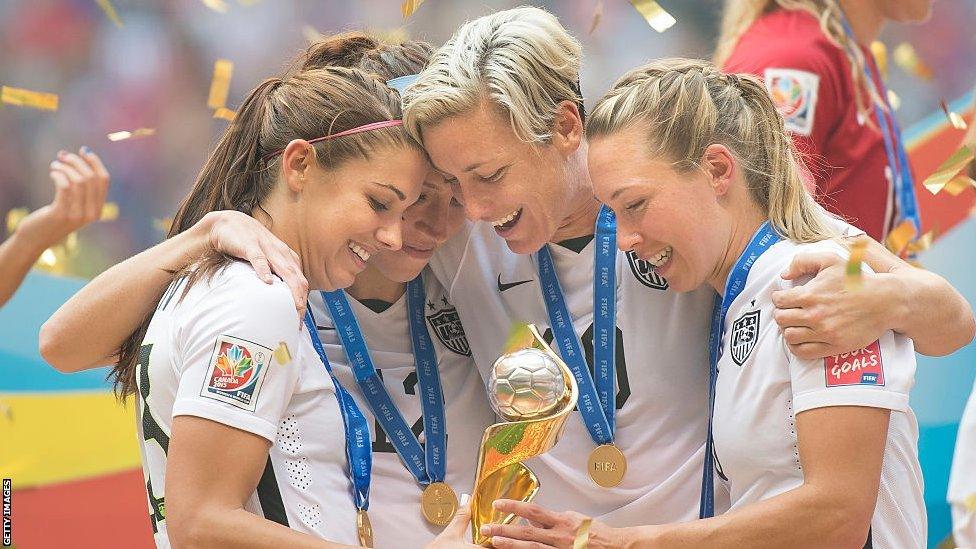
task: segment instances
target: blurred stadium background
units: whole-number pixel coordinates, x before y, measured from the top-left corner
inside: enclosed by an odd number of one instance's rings
[[[54,193],[45,168],[59,150],[88,145],[101,155],[113,176],[109,199],[119,205],[119,219],[90,226],[79,234],[78,253],[45,270],[35,270],[12,301],[0,311],[0,477],[13,479],[13,541],[21,549],[60,547],[147,547],[151,539],[131,406],[123,408],[111,396],[104,369],[70,376],[58,374],[44,364],[37,352],[37,333],[41,323],[91,276],[162,239],[161,220],[171,216],[226,122],[212,118],[206,102],[214,61],[225,58],[235,63],[228,107],[234,108],[248,90],[303,49],[310,34],[365,28],[394,38],[407,36],[441,44],[461,22],[494,10],[530,3],[551,9],[584,43],[583,93],[589,101],[595,99],[624,71],[651,58],[666,56],[710,57],[717,31],[720,0],[661,0],[678,24],[658,35],[625,0],[606,0],[600,25],[589,35],[596,0],[533,2],[489,0],[429,0],[406,22],[400,15],[400,0],[226,0],[227,13],[217,13],[199,0],[111,0],[124,26],[116,27],[93,0],[1,0],[0,5],[0,84],[59,94],[60,106],[56,113],[0,105],[0,215],[20,206],[34,209],[49,202]],[[936,1],[932,21],[920,26],[889,25],[881,39],[890,47],[908,41],[934,70],[935,78],[924,81],[893,66],[887,82],[902,100],[897,115],[906,132],[916,173],[923,178],[953,151],[963,133],[948,128],[938,102],[944,97],[958,113],[970,113],[976,76],[976,0]],[[932,547],[949,535],[949,516],[945,491],[958,421],[976,376],[976,343],[946,358],[921,358],[912,402],[921,426],[920,450],[925,476]],[[972,303],[976,302],[976,219],[971,215],[976,193],[970,188],[956,198],[919,189],[926,229],[937,228],[937,243],[920,257],[924,266],[948,277]],[[155,127],[156,136],[115,142],[106,139],[108,132]]]

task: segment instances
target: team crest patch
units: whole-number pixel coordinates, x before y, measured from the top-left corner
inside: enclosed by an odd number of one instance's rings
[[[634,251],[628,251],[626,255],[633,274],[642,284],[650,288],[660,290],[664,290],[668,289],[668,282],[654,271],[650,262],[640,259]]]
[[[442,344],[450,350],[462,356],[471,356],[471,350],[458,314],[455,307],[451,307],[437,311],[433,315],[428,315],[427,319],[433,331]]]
[[[854,385],[869,385],[884,386],[884,379],[883,366],[879,341],[875,342],[859,350],[830,357],[824,358],[826,381],[827,387]]]
[[[780,68],[767,68],[764,73],[765,84],[778,110],[784,119],[786,129],[797,134],[809,136],[812,132],[819,87],[819,75],[805,71]]]
[[[754,310],[746,313],[733,322],[730,349],[733,360],[738,366],[742,366],[751,353],[757,342],[760,318],[760,310]]]
[[[205,379],[201,395],[250,411],[255,411],[257,399],[268,368],[268,361],[273,354],[272,350],[255,343],[221,334],[217,339],[209,371]]]

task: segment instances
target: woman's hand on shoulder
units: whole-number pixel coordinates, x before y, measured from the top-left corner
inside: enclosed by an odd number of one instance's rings
[[[209,212],[198,224],[198,230],[204,231],[210,247],[227,255],[241,259],[250,263],[261,280],[269,284],[273,282],[272,273],[281,278],[292,292],[296,309],[300,317],[304,316],[307,300],[308,282],[303,273],[300,259],[297,253],[290,248],[257,220],[246,214],[232,210]]]

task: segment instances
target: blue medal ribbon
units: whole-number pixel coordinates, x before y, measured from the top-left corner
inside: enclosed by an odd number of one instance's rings
[[[433,482],[443,482],[446,472],[446,422],[442,392],[434,346],[424,323],[424,306],[426,299],[422,278],[419,276],[407,284],[408,313],[416,372],[420,389],[426,444],[421,445],[395,404],[379,376],[368,350],[360,327],[343,291],[321,292],[328,307],[341,342],[364,398],[406,467],[420,485],[425,486]]]
[[[921,220],[915,193],[914,177],[909,164],[900,129],[888,99],[887,90],[883,82],[876,78],[869,65],[876,67],[873,57],[870,53],[864,56],[866,60],[864,71],[866,79],[872,83],[881,99],[884,103],[884,107],[875,103],[876,116],[883,138],[887,161],[891,174],[900,220],[911,220],[917,232],[921,230]],[[853,31],[845,16],[841,13],[841,22],[854,47],[858,47]]]
[[[372,458],[371,439],[366,419],[353,398],[343,387],[335,376],[320,339],[312,312],[308,310],[304,320],[314,348],[331,379],[335,388],[336,398],[342,413],[345,435],[347,459],[353,482],[356,508],[364,512],[369,508],[369,493],[371,478]]]
[[[548,245],[542,247],[537,253],[538,267],[543,296],[556,344],[562,358],[575,377],[579,390],[578,407],[583,421],[593,441],[599,445],[613,444],[615,425],[615,401],[616,281],[616,222],[612,210],[604,205],[598,216],[595,232],[594,301],[594,376],[589,371],[579,338],[575,332]]]
[[[749,273],[756,260],[772,246],[778,242],[781,238],[766,220],[759,228],[729,273],[724,294],[715,298],[709,340],[709,415],[700,504],[700,519],[714,516],[714,455],[712,429],[716,382],[718,373],[718,362],[721,358],[726,315],[731,305],[744,289]]]

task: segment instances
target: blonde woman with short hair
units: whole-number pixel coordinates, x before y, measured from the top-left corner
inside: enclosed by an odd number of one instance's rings
[[[907,401],[915,370],[912,340],[888,330],[862,349],[826,359],[804,360],[791,353],[780,330],[772,320],[771,293],[783,283],[780,274],[798,253],[816,251],[847,257],[850,251],[837,238],[845,224],[827,216],[803,189],[801,173],[782,120],[761,83],[753,77],[725,74],[703,61],[672,59],[655,62],[626,74],[594,108],[588,123],[590,171],[597,197],[617,213],[620,248],[647,257],[664,247],[670,257],[656,268],[679,293],[710,287],[722,296],[718,328],[713,424],[715,471],[729,485],[732,509],[724,515],[683,524],[614,528],[592,521],[588,533],[580,528],[585,517],[577,513],[554,513],[533,505],[504,501],[497,505],[532,521],[535,525],[487,527],[495,547],[574,547],[582,538],[591,547],[845,547],[904,548],[925,546],[926,522],[921,473],[917,456],[917,424]]]

